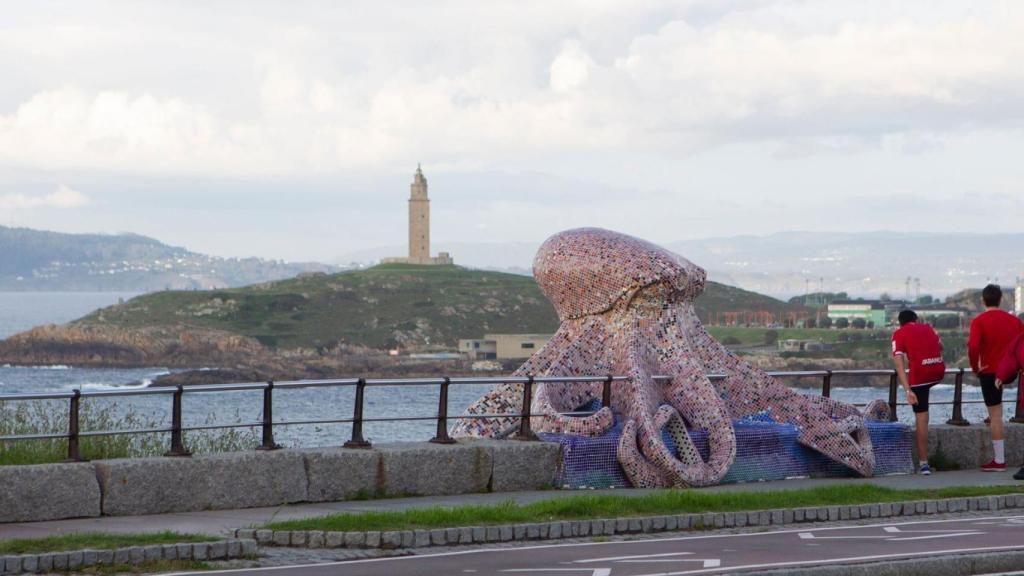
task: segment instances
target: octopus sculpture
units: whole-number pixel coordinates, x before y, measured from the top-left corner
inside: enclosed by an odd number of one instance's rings
[[[681,257],[646,241],[604,229],[586,228],[560,232],[543,243],[534,261],[534,275],[541,289],[554,305],[561,323],[554,337],[517,370],[517,375],[574,377],[581,376],[625,375],[627,380],[615,383],[610,405],[583,416],[568,414],[602,397],[602,382],[536,383],[531,408],[534,431],[591,436],[603,435],[620,419],[623,425],[616,455],[628,479],[635,487],[704,486],[719,483],[737,455],[733,420],[761,413],[776,422],[793,424],[799,431],[798,442],[864,475],[871,475],[876,461],[863,416],[852,406],[826,398],[798,394],[734,354],[708,335],[695,313],[694,300],[703,292],[706,271]],[[468,408],[466,416],[521,413],[522,383],[497,385]],[[518,416],[460,418],[454,426],[453,436],[506,437],[519,428]],[[705,429],[708,441],[707,458],[702,457],[687,429]],[[864,411],[870,418],[886,418],[888,406],[877,400]],[[672,451],[662,437],[663,428],[676,448]]]

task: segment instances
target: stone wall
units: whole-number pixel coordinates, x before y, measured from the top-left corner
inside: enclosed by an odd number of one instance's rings
[[[533,490],[550,488],[561,458],[557,443],[477,440],[442,446],[428,443],[382,444],[367,450],[332,448],[233,453],[179,458],[152,458],[25,466],[0,466],[0,522],[24,522],[107,515],[131,515],[268,506],[305,502],[320,502],[362,498]],[[940,468],[973,469],[993,458],[988,427],[976,424],[966,427],[941,425],[930,427],[929,460]],[[1017,467],[1024,461],[1024,424],[1006,424],[1006,453],[1008,466]]]
[[[936,469],[974,469],[992,460],[993,454],[989,427],[983,424],[974,423],[969,426],[952,426],[944,424],[936,426],[929,426],[929,464]],[[1024,424],[1005,423],[1004,427],[1005,437],[1005,455],[1008,468],[1024,465]],[[914,455],[915,465],[919,462],[915,442]]]
[[[536,490],[550,488],[558,466],[559,448],[552,443],[478,440],[446,445],[424,443],[384,444],[365,450],[335,448],[244,452],[177,458],[153,458],[106,460],[84,463],[0,467],[0,523],[38,521],[77,517],[116,516],[269,506],[305,502],[337,501],[355,498],[456,494],[495,491]]]

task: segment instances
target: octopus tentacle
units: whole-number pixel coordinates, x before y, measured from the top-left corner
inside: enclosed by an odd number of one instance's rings
[[[706,430],[708,434],[709,456],[707,462],[685,466],[679,475],[688,485],[701,486],[718,483],[726,474],[736,455],[736,438],[728,411],[714,386],[708,379],[701,368],[692,364],[688,366],[666,366],[672,381],[668,389],[668,401],[692,427]],[[674,437],[682,461],[689,460],[683,454],[697,454],[696,449],[687,433],[684,443]]]
[[[648,488],[663,487],[671,485],[662,470],[647,460],[637,444],[638,437],[637,424],[633,419],[625,422],[618,444],[617,456],[624,471],[632,486],[640,488]]]
[[[806,396],[784,386],[767,374],[745,362],[708,335],[688,302],[680,307],[687,331],[699,344],[695,346],[708,370],[724,374],[725,378],[717,386],[727,400],[730,413],[735,417],[742,417],[763,410],[775,421],[793,424],[801,429],[797,441],[866,476],[873,474],[875,460],[872,443],[861,414],[854,406],[828,398]]]

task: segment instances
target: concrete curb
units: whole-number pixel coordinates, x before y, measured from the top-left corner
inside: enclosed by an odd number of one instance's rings
[[[577,537],[618,535],[757,526],[773,526],[874,518],[892,518],[950,513],[1024,508],[1024,493],[994,496],[786,509],[779,509],[739,512],[699,513],[644,517],[558,521],[539,523],[487,526],[473,526],[393,531],[326,532],[322,531],[283,531],[264,529],[238,529],[233,532],[236,538],[255,539],[260,546],[319,548],[359,548],[382,549],[413,548],[535,540],[554,540]]]
[[[939,556],[908,558],[840,565],[815,565],[803,567],[785,567],[764,571],[742,571],[745,576],[813,575],[818,576],[957,576],[1018,572],[1024,563],[1024,551],[994,551],[943,555]]]
[[[0,556],[0,574],[7,575],[27,573],[44,573],[73,571],[94,566],[134,565],[161,560],[223,560],[255,556],[257,543],[252,539],[228,539],[216,541],[195,543],[161,544],[102,550],[80,550],[21,555]]]

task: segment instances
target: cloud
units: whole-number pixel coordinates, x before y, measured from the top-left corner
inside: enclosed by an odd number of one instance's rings
[[[769,141],[797,154],[888,145],[895,139],[905,142],[941,141],[942,133],[983,129],[1017,130],[1024,121],[1024,4],[968,5],[922,3],[776,1],[748,2],[610,2],[536,6],[543,17],[515,2],[479,5],[460,1],[342,10],[319,4],[319,10],[284,15],[269,5],[247,6],[244,26],[235,27],[231,43],[222,42],[216,23],[231,11],[195,6],[166,11],[152,7],[131,16],[131,35],[123,35],[125,14],[72,12],[61,21],[0,33],[0,67],[14,71],[8,88],[0,90],[0,163],[29,168],[249,175],[341,172],[386,166],[428,155],[436,162],[492,166],[545,156],[593,151],[685,156],[727,144]],[[62,50],[38,51],[36,39],[43,35]]]
[[[7,194],[0,195],[0,210],[8,211],[13,210],[39,208],[49,208],[66,209],[82,207],[90,204],[92,200],[84,194],[61,183],[53,193],[43,195]]]

